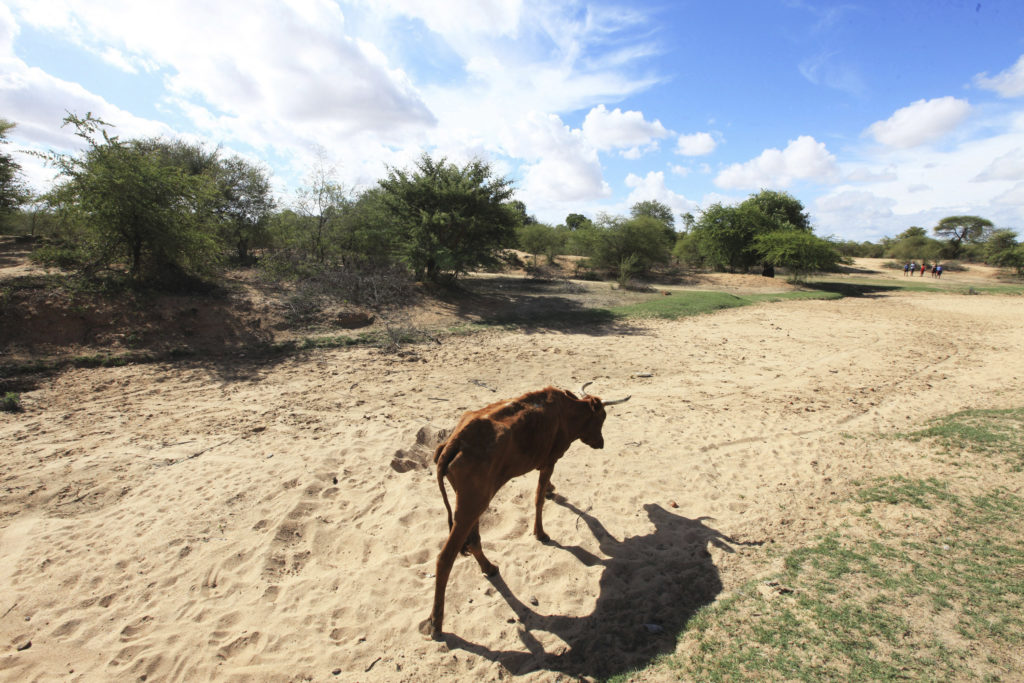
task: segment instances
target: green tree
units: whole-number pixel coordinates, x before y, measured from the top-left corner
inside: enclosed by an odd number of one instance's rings
[[[1019,277],[1024,277],[1024,244],[1019,244],[1009,251],[1003,259],[1004,267],[1010,267],[1015,268],[1016,272]]]
[[[812,228],[802,203],[787,193],[768,190],[762,190],[736,206],[731,208],[718,203],[705,210],[689,232],[695,237],[685,243],[687,252],[692,255],[694,245],[704,264],[716,269],[745,272],[759,262],[761,252],[755,247],[755,240],[758,236],[778,231],[793,231],[811,233]],[[769,263],[761,261],[763,266],[768,267]]]
[[[665,225],[661,220],[647,215],[642,215],[627,219],[620,217],[603,217],[599,221],[595,251],[592,257],[596,266],[617,273],[624,262],[630,264],[630,269],[637,274],[650,270],[654,265],[665,263],[669,260],[673,240],[666,234]]]
[[[753,248],[754,238],[759,234],[770,232],[775,226],[760,210],[757,206],[749,204],[730,207],[717,202],[703,211],[692,232],[696,240],[697,248],[703,261],[711,268],[733,272],[744,272],[758,262],[758,254]]]
[[[884,255],[889,258],[893,258],[903,261],[919,260],[924,261],[933,261],[940,258],[944,250],[944,246],[942,242],[929,237],[925,234],[912,233],[913,228],[902,233],[900,239],[892,240],[886,245]]]
[[[24,181],[21,167],[10,154],[0,152],[0,228],[5,225],[9,216],[29,200],[30,194]],[[0,145],[8,142],[8,132],[17,126],[13,122],[0,118]]]
[[[700,248],[700,237],[691,229],[681,234],[677,239],[672,251],[672,255],[678,262],[686,264],[692,267],[705,267],[705,260]]]
[[[573,231],[581,229],[585,229],[593,226],[592,221],[582,214],[576,213],[571,213],[566,216],[565,224],[568,229]]]
[[[233,245],[239,262],[246,263],[251,260],[251,248],[265,243],[269,221],[275,205],[272,193],[269,174],[264,168],[237,156],[233,156],[219,161],[215,167],[215,177],[218,193],[215,210],[220,218],[221,230],[226,241]]]
[[[911,226],[897,236],[897,239],[909,239],[927,236],[927,232],[924,227]]]
[[[662,222],[670,229],[674,231],[675,223],[675,217],[670,207],[663,203],[656,200],[646,200],[635,203],[631,208],[630,212],[631,218],[638,218],[642,216],[647,216],[653,218]]]
[[[985,243],[985,259],[987,263],[998,266],[1013,266],[1013,253],[1018,244],[1016,231],[1008,229],[1000,229],[992,232]]]
[[[739,206],[750,209],[755,208],[770,220],[772,224],[780,229],[793,229],[808,232],[813,232],[809,217],[800,201],[788,193],[762,189],[758,194],[752,195]]]
[[[88,143],[88,148],[77,156],[53,154],[49,157],[58,169],[61,180],[50,194],[51,201],[64,207],[84,228],[87,241],[85,247],[93,267],[108,267],[125,262],[132,280],[161,280],[171,285],[184,273],[207,273],[218,260],[218,243],[209,229],[209,214],[203,210],[211,204],[216,188],[206,176],[188,174],[157,151],[151,141],[121,140],[105,131],[109,124],[89,114],[82,118],[69,113],[63,124],[75,126],[77,135]]]
[[[316,161],[306,180],[306,184],[298,190],[294,203],[294,212],[303,218],[297,225],[299,232],[291,236],[298,248],[319,263],[325,263],[336,254],[332,253],[339,243],[337,234],[341,226],[342,218],[351,203],[348,190],[337,180],[335,169],[328,164],[325,151],[318,148]]]
[[[533,256],[534,267],[536,266],[539,254],[546,254],[551,262],[558,254],[562,243],[562,237],[553,227],[537,222],[524,225],[516,230],[520,248]]]
[[[360,258],[368,258],[378,261],[390,261],[400,254],[399,243],[401,239],[400,229],[389,207],[384,190],[378,186],[363,190],[342,214],[339,235],[340,244],[343,250],[343,259],[349,259],[354,256]]]
[[[762,262],[770,266],[786,268],[797,279],[802,279],[809,273],[834,269],[841,257],[833,244],[810,233],[799,230],[785,229],[755,236],[754,249],[758,254]]]
[[[515,229],[518,223],[517,212],[510,205],[514,190],[511,180],[496,175],[489,164],[475,159],[461,168],[443,159],[436,161],[425,153],[411,170],[389,168],[387,177],[379,181],[386,203],[393,215],[400,233],[403,256],[418,280],[438,281],[445,277],[455,277],[474,267],[496,263],[498,249],[515,244]]]
[[[951,248],[951,258],[958,258],[965,242],[983,241],[987,231],[993,228],[993,223],[987,219],[976,216],[951,216],[942,219],[933,229],[933,233],[940,237],[948,240]]]
[[[520,225],[524,226],[539,223],[535,216],[529,214],[525,203],[519,200],[513,200],[508,203],[509,207],[515,214]]]
[[[687,233],[695,227],[696,223],[696,219],[694,215],[690,212],[686,212],[679,215],[683,222],[683,232]]]

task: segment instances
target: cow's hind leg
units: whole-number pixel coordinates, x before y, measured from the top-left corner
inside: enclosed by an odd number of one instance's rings
[[[482,572],[488,577],[495,576],[499,570],[497,566],[488,561],[483,552],[479,530],[479,523],[477,523],[471,531],[463,548],[463,554],[468,553],[472,554],[476,560]]]
[[[488,501],[473,501],[471,505],[466,505],[464,501],[457,498],[453,524],[448,537],[437,559],[435,575],[435,592],[433,605],[430,617],[419,625],[420,632],[436,640],[441,638],[443,623],[446,586],[456,557],[466,545],[470,535],[476,528],[479,517],[485,509]]]
[[[548,489],[553,471],[553,465],[552,467],[540,470],[539,478],[535,498],[535,518],[534,533],[538,540],[542,542],[546,542],[550,540],[549,536],[544,532],[542,521],[542,511]]]

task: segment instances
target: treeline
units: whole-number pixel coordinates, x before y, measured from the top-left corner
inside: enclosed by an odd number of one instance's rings
[[[802,203],[787,193],[764,190],[733,207],[715,203],[696,216],[686,213],[677,218],[663,202],[645,201],[633,205],[628,216],[569,214],[561,226],[540,224],[514,196],[514,184],[479,159],[460,166],[425,154],[409,169],[390,168],[375,186],[357,193],[339,183],[322,155],[303,185],[285,206],[275,201],[269,172],[263,165],[192,142],[159,138],[121,140],[102,119],[69,115],[64,120],[87,145],[80,153],[46,155],[59,174],[54,186],[41,197],[32,197],[21,180],[19,167],[9,155],[0,155],[0,219],[3,231],[47,236],[33,257],[93,276],[129,283],[174,287],[210,281],[224,264],[257,265],[271,277],[323,283],[359,303],[379,303],[398,296],[413,281],[445,282],[474,269],[496,266],[513,247],[530,253],[535,267],[541,258],[569,254],[585,257],[584,267],[595,274],[627,280],[678,267],[772,274],[777,267],[796,277],[833,268],[849,256],[878,256],[922,260],[975,258],[1024,271],[1024,251],[1012,230],[996,230],[988,220],[968,216],[943,219],[930,236],[918,227],[880,244],[843,242],[816,237]],[[15,124],[0,120],[0,141]]]
[[[696,217],[688,213],[681,215],[682,225],[678,226],[668,205],[651,200],[634,204],[629,217],[601,215],[594,222],[579,214],[570,214],[564,225],[553,227],[531,222],[520,229],[521,247],[532,254],[572,254],[586,256],[594,267],[621,277],[642,276],[659,267],[675,264],[689,267],[732,272],[748,272],[753,269],[764,274],[773,274],[775,268],[784,268],[793,276],[799,278],[811,272],[833,269],[843,257],[830,241],[815,236],[807,214],[801,202],[786,192],[763,190],[736,206],[713,205]]]
[[[846,256],[890,258],[900,262],[913,261],[935,263],[940,261],[959,260],[984,263],[995,266],[1014,269],[1019,276],[1024,276],[1024,245],[1018,241],[1018,234],[1012,229],[998,228],[989,220],[976,216],[952,216],[942,219],[932,230],[932,237],[924,227],[912,226],[893,238],[885,237],[878,243],[836,242],[837,249]]]

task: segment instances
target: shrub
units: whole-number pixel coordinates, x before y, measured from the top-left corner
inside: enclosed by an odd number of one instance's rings
[[[0,410],[7,412],[19,412],[23,410],[23,407],[21,403],[20,395],[14,392],[6,392],[2,399],[0,402]]]

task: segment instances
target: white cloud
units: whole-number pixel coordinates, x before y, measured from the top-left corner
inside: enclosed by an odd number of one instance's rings
[[[5,5],[0,4],[0,56],[8,56],[13,54],[13,41],[19,30],[18,26],[9,8]]]
[[[843,190],[820,197],[815,201],[814,208],[816,212],[825,213],[839,213],[853,215],[865,220],[876,220],[890,217],[893,213],[892,209],[896,204],[896,200],[865,191],[847,190]]]
[[[857,235],[856,239],[869,239],[876,240],[885,235],[893,235],[905,228],[898,228],[901,223],[899,217],[895,216],[893,209],[897,203],[895,199],[869,191],[845,189],[841,189],[816,199],[809,208],[817,233],[825,235],[841,233],[848,235]]]
[[[520,193],[528,204],[587,200],[608,196],[611,190],[604,180],[596,149],[587,142],[581,130],[569,128],[557,115],[545,115],[534,112],[508,130],[503,137],[502,146],[507,155],[525,160]]]
[[[1009,206],[1018,210],[1024,203],[1024,182],[1017,182],[1014,186],[1002,193],[992,198],[992,204]]]
[[[995,91],[1000,95],[1007,98],[1024,96],[1024,55],[1022,55],[1014,65],[990,78],[985,72],[975,76],[975,82],[978,87]]]
[[[854,168],[847,173],[844,178],[845,182],[857,183],[882,182],[893,181],[897,179],[897,175],[895,169],[891,166],[887,166],[881,170],[876,170],[871,167],[862,166]]]
[[[598,156],[599,149],[638,159],[672,133],[637,111],[596,107],[580,130],[568,130],[557,114],[591,109],[598,101],[616,102],[663,80],[659,74],[635,67],[655,52],[645,13],[625,8],[552,4],[530,0],[458,0],[441,4],[424,0],[253,0],[243,12],[228,4],[189,0],[153,4],[122,0],[8,0],[0,8],[0,111],[19,122],[19,139],[71,150],[76,140],[58,127],[65,110],[91,111],[117,124],[119,135],[196,134],[212,144],[256,150],[293,184],[308,168],[311,148],[322,144],[338,161],[340,181],[357,185],[382,174],[384,163],[406,166],[423,150],[458,161],[474,156],[498,158],[523,179],[519,193],[553,204],[610,195]],[[110,102],[119,84],[93,93],[12,59],[18,21],[54,43],[83,50],[136,80],[148,92],[163,91],[147,102],[182,131],[136,116]],[[440,74],[423,78],[417,58],[434,56],[410,37],[409,26],[445,55]],[[131,108],[139,98],[127,94],[115,104]],[[507,133],[525,125],[526,140],[515,140]],[[542,119],[550,113],[556,122],[550,130]]]
[[[686,156],[699,156],[709,154],[715,150],[717,144],[713,137],[708,133],[704,132],[693,133],[695,134],[681,135],[679,137],[675,153]]]
[[[343,15],[336,4],[319,0],[283,4],[266,0],[253,0],[242,13],[224,4],[190,0],[156,5],[125,0],[96,3],[86,0],[34,1],[18,4],[22,20],[53,32],[123,69],[160,67],[167,70],[167,86],[175,95],[239,119],[276,118],[296,123],[329,119],[341,134],[359,131],[390,131],[399,126],[432,126],[435,120],[402,70],[393,68],[376,48],[347,34]]]
[[[468,33],[496,36],[515,36],[520,27],[520,21],[523,11],[523,0],[447,0],[441,3],[424,0],[371,0],[379,6],[385,6],[391,11],[408,16],[419,18],[433,31],[445,37],[464,36]]]
[[[628,153],[638,156],[643,148],[648,148],[659,139],[666,137],[670,134],[659,120],[647,121],[640,111],[623,111],[619,108],[609,111],[602,103],[589,111],[582,124],[582,131],[587,142],[599,150],[605,151],[615,149],[630,148]]]
[[[669,206],[675,214],[698,211],[699,207],[697,203],[667,188],[664,173],[660,172],[649,172],[646,176],[642,177],[630,173],[625,181],[627,187],[632,189],[625,203],[630,206],[642,201],[656,200]]]
[[[898,110],[888,119],[873,124],[864,132],[886,146],[904,149],[914,147],[936,140],[950,132],[966,118],[970,111],[969,102],[950,96],[928,100],[918,100],[907,106]]]
[[[1008,180],[1024,180],[1024,149],[1017,148],[995,159],[973,179],[977,181]]]
[[[837,53],[824,53],[805,60],[798,67],[802,76],[814,85],[822,85],[855,95],[862,95],[866,90],[866,86],[858,69],[850,64],[838,63],[835,59]]]
[[[796,180],[813,179],[822,181],[830,179],[836,175],[836,159],[827,149],[824,143],[818,142],[811,136],[802,136],[790,142],[784,150],[767,149],[758,157],[742,164],[734,164],[719,173],[714,181],[717,186],[724,188],[743,189],[756,189],[764,187],[786,188]]]

